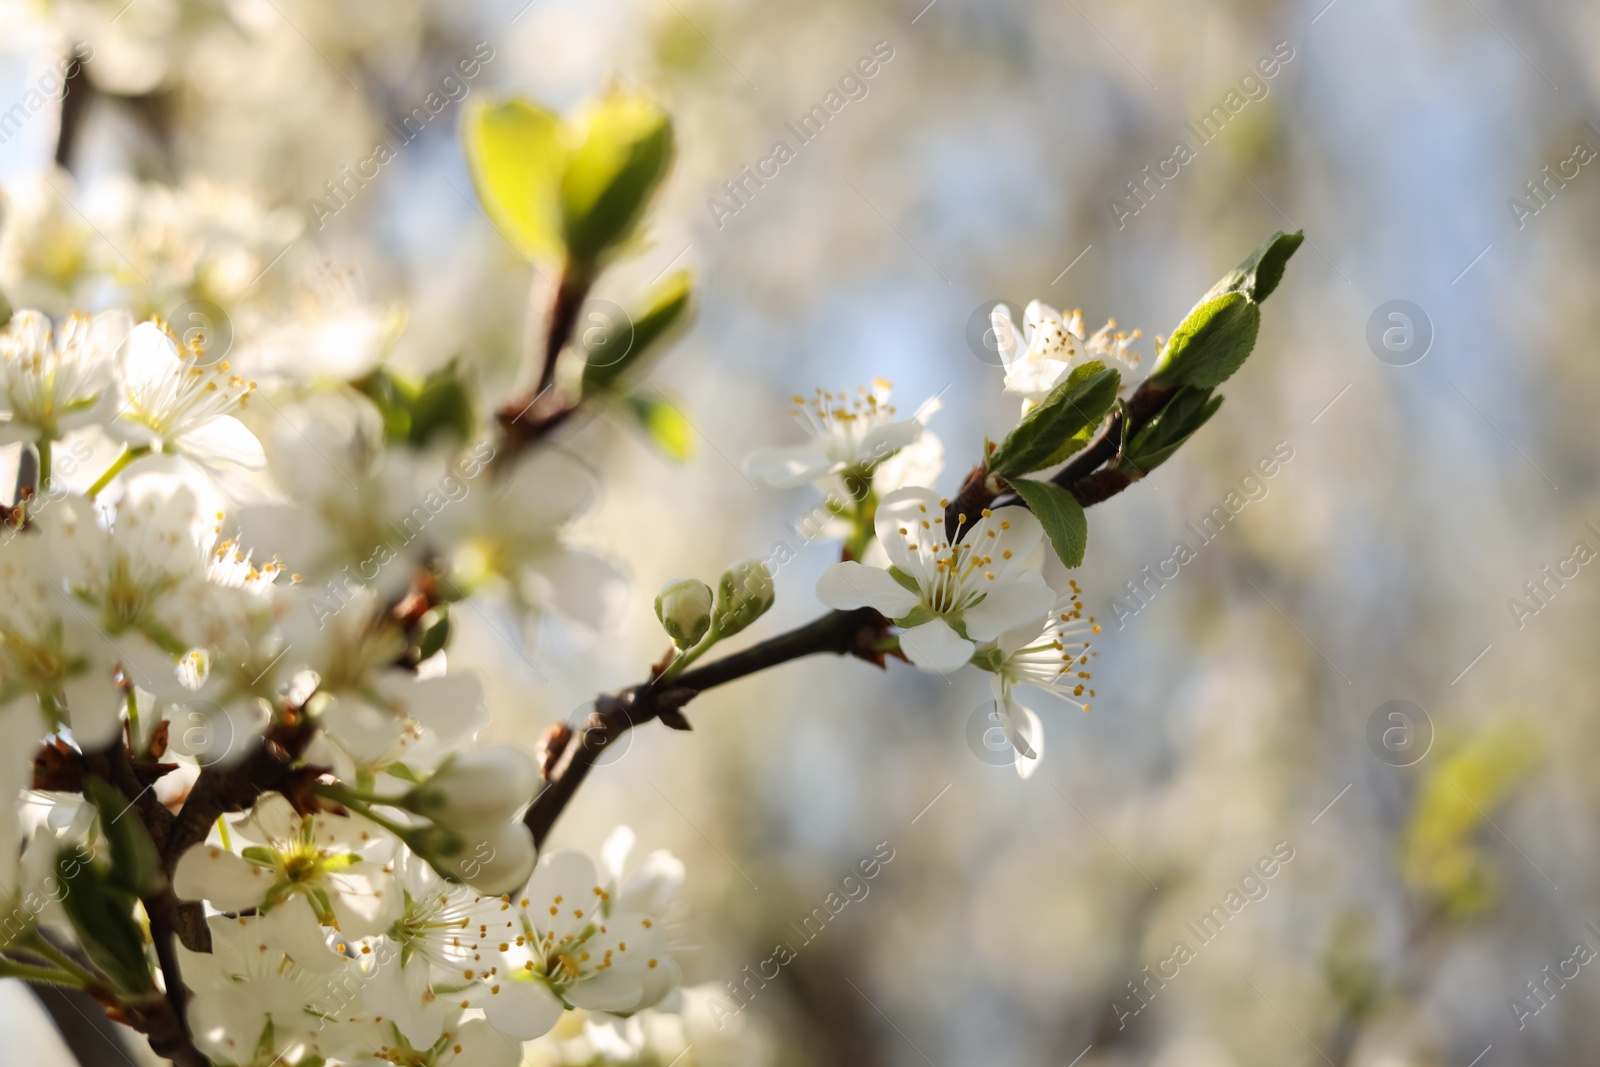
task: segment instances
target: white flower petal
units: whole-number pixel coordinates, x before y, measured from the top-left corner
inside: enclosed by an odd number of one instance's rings
[[[913,444],[923,433],[923,423],[915,418],[884,424],[869,431],[862,440],[859,452],[865,462],[875,464],[885,461],[901,449]]]
[[[1018,329],[1011,317],[1009,307],[1003,303],[997,303],[991,311],[990,320],[990,335],[985,340],[992,340],[1005,368],[1010,372],[1021,348]]]
[[[957,670],[968,662],[976,646],[973,642],[962,638],[943,619],[936,619],[904,631],[900,636],[900,646],[912,663],[922,669],[943,674]]]
[[[233,416],[221,415],[186,432],[182,437],[181,451],[206,466],[229,464],[258,471],[266,466],[266,457],[261,443],[245,425]]]
[[[553,1028],[566,1009],[542,981],[509,977],[500,983],[496,994],[486,991],[474,998],[493,1027],[508,1036],[522,1040],[531,1040],[542,1036]]]
[[[447,1048],[446,1057],[457,1047],[462,1050],[449,1059],[442,1057],[438,1061],[441,1067],[517,1067],[524,1062],[522,1049],[518,1044],[506,1040],[493,1024],[483,1019],[471,1019],[461,1024],[455,1032],[457,1040]]]
[[[829,473],[836,465],[820,449],[811,445],[759,449],[749,454],[743,464],[744,471],[753,478],[775,488],[791,488],[806,485]]]
[[[932,490],[908,486],[885,495],[880,502],[875,515],[875,532],[893,564],[916,579],[923,577],[924,568],[919,555],[911,552],[907,545],[916,543],[920,551],[944,541],[942,498]]]
[[[130,391],[138,393],[150,392],[158,388],[167,377],[179,371],[181,360],[174,342],[155,322],[146,321],[135,326],[129,335],[121,369],[123,382]]]
[[[566,992],[566,1000],[575,1006],[593,1011],[630,1011],[638,1006],[644,995],[643,984],[637,978],[621,972],[611,971],[581,980]]]
[[[899,618],[909,613],[920,603],[920,597],[904,588],[886,571],[851,561],[832,564],[817,581],[817,597],[827,606],[841,610],[849,610],[869,606],[892,618]]]
[[[1041,399],[1045,396],[1070,374],[1072,368],[1069,363],[1048,359],[1019,362],[1005,378],[1004,393],[1037,399]]]
[[[1036,574],[1022,576],[1022,580],[1011,582],[995,581],[986,583],[986,595],[980,603],[964,611],[962,617],[969,635],[976,641],[987,642],[1026,622],[1034,623],[1050,610],[1056,599],[1054,591]]]
[[[180,899],[208,901],[221,911],[239,911],[254,907],[261,903],[272,883],[272,878],[266,871],[219,847],[202,843],[191,847],[180,859],[173,875],[173,890]]]
[[[563,616],[592,630],[602,629],[613,618],[626,591],[627,575],[611,559],[592,553],[569,549],[542,555],[531,562],[524,573],[524,585],[529,587],[530,598],[537,604],[552,608]]]
[[[643,863],[625,882],[615,904],[618,909],[657,915],[663,914],[685,881],[685,867],[682,861],[666,850],[658,850],[649,854]]]
[[[1041,765],[1044,752],[1044,740],[1042,722],[1033,710],[1008,697],[997,708],[997,715],[1015,751],[1014,766],[1021,778],[1028,779]]]

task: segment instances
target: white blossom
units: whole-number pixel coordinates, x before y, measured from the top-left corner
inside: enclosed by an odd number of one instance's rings
[[[1059,310],[1033,299],[1024,311],[1025,335],[1012,318],[1008,305],[997,303],[991,313],[991,324],[1006,372],[1005,393],[1022,396],[1024,415],[1078,367],[1092,361],[1120,364],[1124,374],[1138,365],[1140,357],[1128,349],[1142,334],[1137,328],[1130,333],[1117,331],[1114,319],[1086,338],[1082,312],[1078,309],[1065,316]]]
[[[899,645],[913,663],[928,671],[949,672],[967,663],[979,641],[990,641],[1026,620],[1041,616],[1055,598],[1039,573],[1043,532],[1038,520],[1023,507],[1005,507],[983,512],[952,546],[943,521],[947,502],[928,489],[910,488],[887,495],[878,507],[874,529],[892,565],[885,569],[847,560],[830,566],[818,582],[818,598],[835,609],[874,608],[904,628]]]
[[[166,324],[146,321],[133,328],[122,363],[116,396],[120,417],[106,429],[131,446],[182,455],[211,470],[228,467],[259,468],[266,464],[261,444],[235,415],[245,409],[257,385],[235,373],[227,358],[212,360],[198,344],[184,352]]]
[[[299,815],[281,795],[270,794],[257,803],[247,818],[235,824],[231,832],[246,845],[240,854],[216,844],[199,844],[185,852],[174,871],[174,889],[182,899],[205,900],[227,911],[272,910],[299,896],[312,906],[300,934],[319,937],[309,923],[330,927],[348,938],[359,938],[382,932],[403,913],[403,899],[389,867],[396,845],[394,839],[364,819],[329,814]]]
[[[896,407],[889,403],[892,383],[876,378],[871,388],[859,387],[855,395],[842,391],[836,394],[819,388],[811,399],[795,395],[793,415],[812,440],[804,445],[758,449],[747,457],[743,467],[750,476],[776,488],[790,488],[816,482],[828,476],[849,472],[866,473],[920,439],[927,421],[939,408],[937,399],[925,404],[913,417],[900,418]]]
[[[682,980],[676,963],[668,954],[659,914],[625,910],[588,855],[566,848],[542,856],[530,882],[488,929],[486,944],[497,940],[496,951],[479,966],[486,987],[473,998],[496,1027],[513,1036],[532,1038],[547,1032],[567,1006],[624,1014],[653,1006]]]
[[[998,718],[1016,753],[1015,765],[1021,777],[1028,778],[1038,767],[1043,755],[1043,726],[1037,714],[1014,697],[1013,688],[1022,684],[1060,697],[1087,712],[1090,707],[1084,696],[1093,697],[1087,665],[1092,654],[1087,636],[1100,630],[1093,617],[1084,614],[1080,587],[1071,580],[1069,594],[1060,598],[1040,624],[1037,620],[1001,634],[991,646],[979,652],[975,662],[993,671],[991,682]]]
[[[0,335],[0,388],[3,392],[4,410],[0,412],[0,442],[59,439],[67,432],[95,421],[103,398],[111,385],[115,356],[128,339],[132,319],[124,312],[110,310],[90,318],[73,314],[54,332],[48,319],[39,311],[18,310]]]

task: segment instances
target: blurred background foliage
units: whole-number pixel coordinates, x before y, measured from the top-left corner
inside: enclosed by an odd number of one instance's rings
[[[259,284],[312,301],[301,280],[327,270],[376,306],[401,305],[393,363],[419,380],[454,361],[494,396],[508,396],[548,293],[480,211],[456,135],[463,102],[453,100],[408,140],[396,131],[482,42],[491,50],[466,95],[520,92],[564,111],[616,81],[653,92],[675,116],[679,153],[644,254],[608,275],[596,295],[626,305],[679,266],[698,275],[698,322],[652,375],[691,423],[678,465],[605,419],[572,428],[564,443],[598,469],[606,499],[583,529],[633,574],[603,632],[547,626],[529,650],[509,622],[459,617],[454,657],[484,669],[497,738],[527,743],[603,689],[638,680],[664,647],[650,607],[660,583],[790,544],[774,610],[747,642],[816,614],[812,585],[837,550],[793,529],[813,499],[754,487],[737,468],[750,448],[799,440],[785,416],[790,395],[889,377],[906,406],[940,393],[948,492],[1016,410],[967,341],[970,315],[988,300],[1035,298],[1144,329],[1146,347],[1269,231],[1304,227],[1308,240],[1267,312],[1257,350],[1205,432],[1147,481],[1095,510],[1080,583],[1104,626],[1092,713],[1045,704],[1046,766],[1029,783],[976,757],[966,739],[984,684],[823,660],[789,666],[696,701],[693,734],[642,729],[594,776],[555,836],[594,848],[616,820],[687,858],[692,877],[675,932],[689,983],[740,982],[783,941],[799,950],[726,1029],[690,1019],[692,1062],[1246,1067],[1289,1064],[1468,1065],[1592,1064],[1600,1050],[1600,978],[1544,978],[1593,934],[1599,739],[1588,626],[1600,610],[1600,582],[1587,567],[1530,601],[1523,585],[1600,534],[1594,437],[1598,170],[1527,190],[1584,144],[1600,149],[1600,9],[1571,0],[1308,0],[1066,0],[480,0],[65,0],[7,12],[4,100],[18,99],[42,57],[87,40],[95,50],[66,105],[61,199],[103,176],[242,186],[303,231]],[[1414,301],[1431,321],[1432,349],[1405,368],[1374,358],[1368,320],[1389,299]],[[1368,740],[1374,710],[1398,698],[1425,711],[1431,746],[1402,768]],[[895,853],[871,888],[808,943],[795,928],[880,841]],[[57,155],[58,127],[52,115],[28,121],[0,147],[0,177],[15,190]],[[788,130],[882,41],[892,56],[810,142]],[[1294,855],[1210,941],[1189,931],[1282,841]],[[332,215],[308,203],[383,141],[394,156]],[[781,140],[795,153],[731,215],[708,206]],[[1190,529],[1233,491],[1250,502],[1210,541]],[[1248,100],[1206,144],[1190,129],[1234,90]],[[1147,578],[1181,539],[1198,551],[1174,579]],[[1195,955],[1164,983],[1146,981],[1181,939]],[[1183,140],[1194,158],[1129,198]],[[1286,446],[1291,459],[1264,480],[1256,463]],[[1275,77],[1242,82],[1276,53]]]

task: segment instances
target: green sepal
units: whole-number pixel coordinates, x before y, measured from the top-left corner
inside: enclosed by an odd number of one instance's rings
[[[419,381],[389,367],[381,366],[349,384],[375,404],[381,416],[386,440],[391,443],[423,447],[431,443],[441,431],[457,442],[470,439],[477,424],[474,396],[454,359],[448,364]]]
[[[919,595],[921,594],[920,586],[914,578],[896,566],[891,565],[888,570],[891,577],[901,586],[909,592]]]
[[[1087,541],[1087,520],[1083,509],[1071,492],[1050,482],[1025,479],[1011,479],[1010,484],[1038,519],[1057,555],[1068,568],[1075,568],[1081,565]]]
[[[1097,428],[1116,401],[1120,380],[1118,372],[1096,361],[1078,366],[1026,417],[989,458],[989,470],[1009,479],[1058,463],[1076,449],[1071,447],[1080,434]]]

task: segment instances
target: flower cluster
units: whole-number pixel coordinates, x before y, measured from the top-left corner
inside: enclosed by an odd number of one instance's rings
[[[776,488],[815,484],[844,523],[845,559],[829,567],[817,584],[818,598],[837,610],[872,608],[900,629],[894,648],[918,668],[947,675],[970,663],[992,673],[997,713],[1015,750],[1017,771],[1026,779],[1036,769],[1043,750],[1040,718],[1014,698],[1013,686],[1022,684],[1065,697],[1087,711],[1088,634],[1099,629],[1084,613],[1076,581],[1061,595],[1045,580],[1046,540],[1044,526],[1025,505],[1001,506],[946,518],[952,501],[906,478],[931,482],[940,475],[942,452],[904,462],[923,442],[938,440],[923,427],[939,405],[931,401],[913,418],[899,418],[889,399],[889,383],[879,380],[854,395],[818,390],[812,400],[795,396],[797,421],[812,439],[807,445],[761,449],[748,456],[745,470]],[[1025,392],[1029,411],[1088,362],[1108,356],[1131,363],[1126,347],[1137,334],[1109,336],[1109,326],[1084,343],[1081,311],[1064,324],[1058,312],[1035,301],[1029,305],[1030,345],[1022,357],[1004,305],[997,306],[995,323],[1007,361],[1006,393]],[[836,503],[839,481],[849,486],[849,504]],[[669,589],[673,603],[683,603],[680,590]]]
[[[215,842],[188,853],[177,872],[178,894],[205,898],[230,912],[210,918],[211,952],[184,952],[183,974],[197,990],[189,1013],[198,1046],[221,1063],[381,1062],[435,1064],[520,1064],[522,1041],[546,1035],[571,1008],[624,1017],[659,1004],[680,982],[680,971],[668,951],[661,918],[683,878],[683,867],[667,852],[655,852],[631,875],[623,871],[634,836],[623,826],[605,843],[603,870],[583,852],[563,849],[545,854],[527,882],[496,896],[442,879],[413,853],[359,817],[296,815],[286,803],[263,804],[229,829],[239,852]]]
[[[239,819],[222,821],[178,858],[171,880],[176,897],[208,906],[211,951],[186,953],[182,979],[194,992],[188,1018],[200,1049],[228,1063],[435,1056],[425,1062],[518,1062],[516,1041],[544,1033],[568,1007],[627,1013],[658,1003],[678,980],[657,924],[682,870],[662,853],[624,883],[620,847],[603,875],[579,852],[550,852],[535,872],[535,842],[519,817],[538,789],[538,769],[520,748],[474,742],[487,718],[477,677],[452,671],[405,594],[435,556],[441,581],[461,574],[460,558],[482,558],[474,587],[490,596],[500,574],[530,606],[541,595],[529,575],[570,573],[559,527],[586,505],[587,481],[559,452],[530,454],[499,486],[484,485],[485,445],[394,454],[362,429],[379,415],[373,403],[349,387],[302,401],[290,379],[259,383],[153,320],[135,326],[117,311],[53,322],[40,311],[19,310],[0,334],[0,428],[34,450],[0,548],[0,773],[13,795],[35,784],[34,753],[55,737],[91,761],[121,750],[160,787],[238,764],[261,746],[303,736],[298,788],[263,792]],[[114,457],[92,484],[76,489],[51,471],[51,456],[67,439]],[[428,495],[416,489],[421,472],[438,473],[451,516],[407,527],[406,502],[430,520]],[[113,840],[122,812],[102,810],[80,828],[83,840]],[[12,864],[0,892],[13,909],[38,876]],[[390,543],[397,547],[372,575],[350,569]],[[262,558],[239,535],[246,527],[283,552]],[[24,845],[17,813],[6,812],[8,856]],[[45,782],[40,797],[73,808],[80,799]],[[285,430],[286,411],[306,411],[305,430]],[[447,602],[436,597],[426,612],[445,625]],[[529,518],[507,533],[504,511]],[[35,831],[40,846],[59,845],[48,830]],[[339,521],[364,504],[364,523]]]

